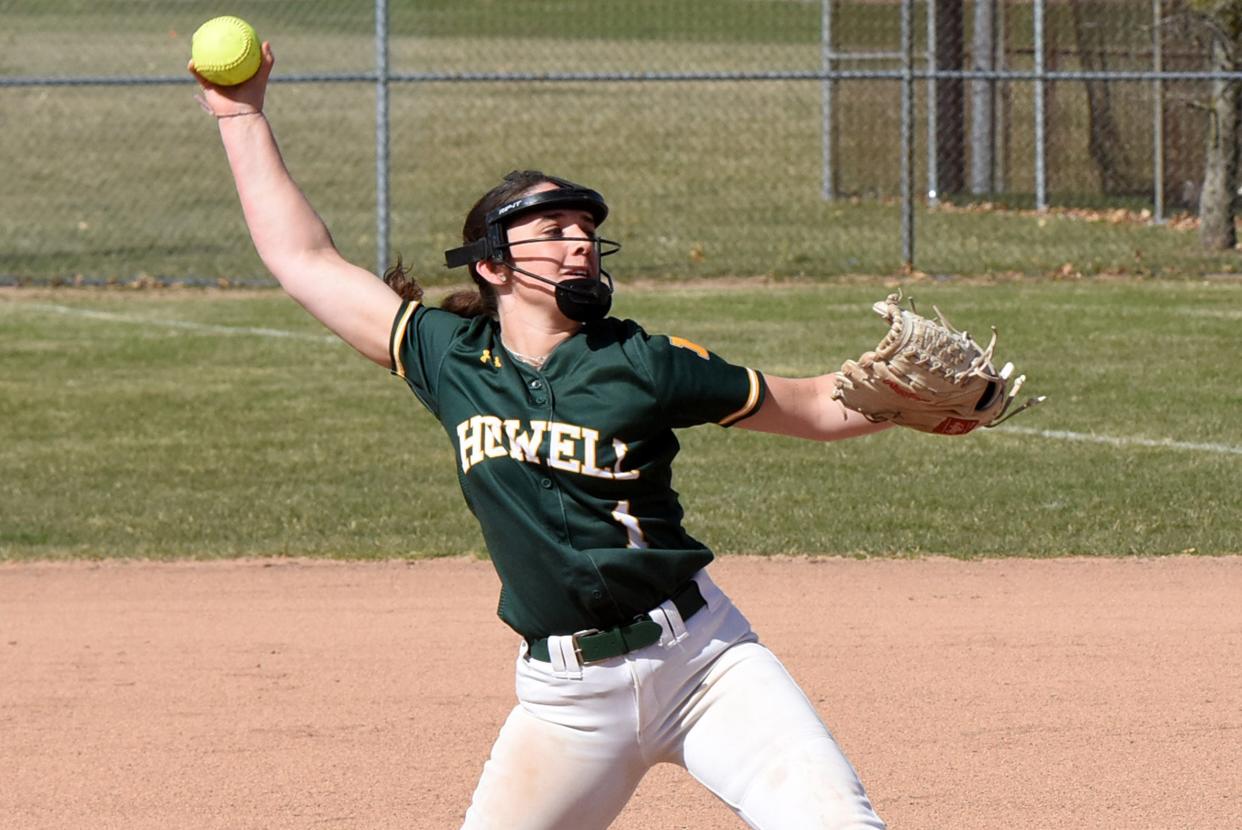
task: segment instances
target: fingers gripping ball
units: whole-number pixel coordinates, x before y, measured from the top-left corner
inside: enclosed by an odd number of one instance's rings
[[[1021,411],[1045,400],[1042,396],[1032,399],[1006,415],[1025,378],[1024,374],[1010,381],[1014,365],[1008,363],[998,372],[992,362],[997,334],[984,349],[966,332],[954,329],[936,309],[938,320],[930,320],[901,307],[901,294],[893,294],[873,307],[889,323],[890,329],[874,351],[865,352],[858,360],[845,361],[838,375],[838,384],[833,397],[873,421],[888,421],[928,433],[953,435],[966,433],[980,426],[994,426]]]
[[[207,21],[198,28],[192,37],[191,50],[195,70],[210,82],[222,86],[234,86],[244,82],[256,74],[261,64],[261,47],[257,33],[249,23],[235,16],[220,16]]]

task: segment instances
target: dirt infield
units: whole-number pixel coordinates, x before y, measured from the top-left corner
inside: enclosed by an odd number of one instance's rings
[[[457,828],[496,729],[511,706],[515,638],[494,616],[497,580],[487,563],[458,559],[409,563],[266,562],[51,564],[0,564],[0,828]],[[878,809],[894,828],[1237,828],[1242,806],[1242,557],[1111,560],[781,560],[730,557],[711,570],[802,684],[858,769]],[[742,828],[741,822],[678,768],[653,769],[614,828]]]

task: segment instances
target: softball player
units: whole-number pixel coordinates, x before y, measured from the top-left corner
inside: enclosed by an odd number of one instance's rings
[[[636,323],[607,317],[613,285],[600,259],[620,247],[596,234],[609,212],[600,193],[532,170],[512,174],[477,202],[466,219],[462,246],[445,253],[448,266],[467,267],[476,286],[432,309],[399,264],[381,281],[340,257],[325,227],[286,171],[261,107],[273,57],[264,43],[264,65],[253,81],[224,90],[201,80],[205,104],[216,117],[251,235],[262,260],[291,296],[354,348],[400,377],[441,424],[454,447],[458,478],[467,503],[479,523],[502,585],[498,615],[521,636],[516,665],[517,704],[501,729],[465,817],[464,828],[603,829],[618,815],[648,768],[663,761],[682,765],[755,829],[883,828],[854,771],[798,686],[704,570],[713,553],[682,528],[682,510],[671,484],[671,463],[679,447],[673,430],[707,422],[829,441],[882,429],[831,400],[834,376],[788,380],[731,364],[693,341],[648,333]]]

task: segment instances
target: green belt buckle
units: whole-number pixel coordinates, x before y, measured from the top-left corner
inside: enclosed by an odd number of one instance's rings
[[[582,665],[609,659],[640,649],[658,642],[663,632],[659,624],[650,619],[643,619],[627,625],[601,632],[588,630],[574,634],[572,638],[574,652]]]

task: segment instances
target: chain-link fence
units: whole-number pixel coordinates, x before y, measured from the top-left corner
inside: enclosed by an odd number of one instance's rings
[[[265,280],[262,267],[250,249],[213,125],[191,100],[195,87],[184,70],[193,28],[223,11],[247,18],[272,44],[278,59],[267,108],[291,170],[327,221],[346,257],[378,268],[400,254],[427,281],[445,278],[440,252],[456,243],[463,214],[475,198],[512,168],[535,167],[598,187],[614,205],[609,234],[626,242],[618,277],[893,273],[905,264],[942,273],[1052,272],[1071,259],[1101,271],[1142,260],[1147,271],[1230,268],[1227,256],[1201,254],[1194,235],[1162,220],[1196,208],[1203,172],[1210,76],[1211,65],[1202,21],[1172,0],[970,0],[531,0],[503,3],[484,0],[248,0],[228,9],[198,0],[0,0],[0,129],[4,162],[0,223],[0,279],[11,281]],[[1114,219],[1112,234],[1097,235],[1085,220],[1048,235],[1041,209],[1101,210]]]

